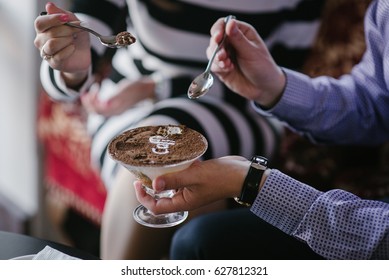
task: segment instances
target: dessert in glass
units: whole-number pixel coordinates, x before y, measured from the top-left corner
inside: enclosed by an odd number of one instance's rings
[[[169,172],[173,172],[185,169],[202,156],[208,148],[208,144],[206,138],[200,133],[183,125],[160,125],[158,126],[145,126],[139,127],[125,131],[112,139],[108,146],[108,152],[111,157],[122,165],[135,175],[137,179],[141,181],[144,189],[147,193],[156,199],[173,197],[175,193],[174,189],[160,192],[156,192],[151,188],[152,180],[158,176]],[[134,210],[133,215],[136,221],[143,225],[156,228],[175,226],[183,222],[189,216],[187,211],[155,215],[141,204]]]

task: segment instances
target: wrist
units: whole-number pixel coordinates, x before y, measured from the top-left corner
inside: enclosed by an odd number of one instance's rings
[[[155,99],[155,83],[153,79],[149,76],[146,76],[139,79],[138,82],[141,86],[142,95],[142,99],[148,98],[153,99]]]
[[[282,96],[286,86],[287,81],[285,72],[280,68],[279,69],[278,74],[275,76],[277,77],[272,84],[272,88],[263,94],[261,94],[261,98],[254,100],[255,103],[259,105],[262,109],[267,110],[272,108],[278,103]]]
[[[154,99],[158,101],[161,100],[167,99],[169,97],[170,89],[169,83],[168,80],[161,74],[156,72],[151,75],[150,76],[154,84],[153,93]]]
[[[264,183],[264,174],[267,169],[267,164],[268,160],[266,158],[259,156],[254,156],[251,160],[250,167],[244,180],[242,188],[239,196],[234,198],[238,203],[247,206],[251,206],[257,196],[260,189]]]
[[[89,75],[89,71],[87,71],[83,72],[72,73],[62,72],[61,74],[62,78],[66,86],[71,89],[75,90],[79,90],[87,80]]]

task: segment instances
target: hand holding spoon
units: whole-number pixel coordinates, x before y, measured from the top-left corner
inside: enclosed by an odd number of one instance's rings
[[[222,39],[213,53],[211,58],[210,59],[204,72],[195,78],[192,82],[188,90],[188,97],[191,99],[196,99],[206,94],[213,84],[213,77],[210,71],[211,66],[216,54],[220,49],[224,42],[226,37],[226,33],[225,31]],[[230,19],[235,18],[235,16],[231,15],[230,15],[225,18],[224,23],[225,21],[225,27]]]
[[[133,35],[126,31],[121,32],[116,35],[104,36],[89,28],[71,22],[67,22],[63,24],[71,27],[80,29],[88,32],[97,37],[101,43],[102,44],[107,47],[112,48],[120,48],[128,46],[136,42],[136,38]],[[47,11],[40,12],[40,16],[47,15]]]

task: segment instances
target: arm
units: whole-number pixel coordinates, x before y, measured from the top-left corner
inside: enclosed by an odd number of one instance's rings
[[[333,190],[326,192],[321,192],[286,175],[277,170],[267,169],[262,179],[258,195],[251,208],[253,213],[270,224],[291,235],[305,242],[317,253],[328,259],[389,259],[389,204],[371,200],[363,200],[350,193],[340,190]],[[158,214],[186,210],[192,210],[225,198],[235,197],[239,195],[246,175],[251,163],[242,157],[231,156],[200,162],[196,162],[185,170],[160,176],[153,181],[153,188],[158,191],[169,189],[176,189],[178,193],[172,198],[156,200],[144,192],[139,181],[135,182],[136,193],[139,201],[154,213]]]
[[[285,69],[279,68],[272,59],[262,40],[250,25],[236,20],[230,21],[227,27],[228,45],[218,53],[211,68],[229,88],[248,99],[253,101],[258,109],[266,109],[271,113],[284,121],[296,130],[309,136],[317,141],[342,144],[348,143],[357,144],[376,144],[388,140],[389,130],[389,123],[385,121],[389,104],[389,99],[387,83],[387,67],[383,58],[389,56],[389,48],[386,47],[389,30],[385,15],[389,9],[384,0],[373,3],[368,12],[365,25],[366,29],[367,49],[362,61],[350,73],[337,80],[329,77],[321,77],[312,79],[307,76]],[[211,32],[212,36],[208,50],[208,56],[221,37],[222,22],[218,20],[212,28]]]
[[[363,200],[347,192],[340,190],[334,190],[324,193],[295,180],[276,170],[267,170],[266,174],[267,178],[263,180],[259,193],[251,209],[254,214],[288,234],[293,236],[307,243],[315,252],[329,259],[389,259],[389,204],[377,201]],[[220,159],[197,162],[186,170],[161,176],[154,180],[153,185],[155,190],[172,189],[178,189],[177,195],[170,199],[161,199],[157,201],[150,197],[142,190],[140,182],[135,183],[138,200],[156,214],[185,210],[191,210],[224,198],[238,196],[249,166],[248,161],[238,157],[226,157]],[[218,178],[217,182],[213,178]]]
[[[186,92],[188,85],[191,81],[190,75],[181,75],[165,73],[169,71],[157,71],[153,74],[147,77],[146,73],[152,73],[152,69],[147,69],[141,70],[145,73],[139,73],[137,67],[143,68],[143,66],[135,65],[143,59],[136,57],[132,57],[133,53],[126,50],[120,50],[118,55],[114,60],[111,66],[114,69],[112,77],[100,77],[100,80],[107,78],[108,84],[112,87],[99,88],[103,91],[95,92],[88,92],[88,94],[81,95],[83,104],[88,111],[100,114],[106,116],[110,116],[122,113],[126,109],[130,108],[136,103],[146,98],[153,98],[157,100],[165,99]],[[95,82],[98,75],[97,71],[104,52],[112,52],[112,50],[104,47],[93,37],[91,37],[91,46],[90,50],[92,57],[92,63],[89,70],[88,79],[77,88],[70,88],[68,83],[62,79],[63,69],[55,69],[46,61],[42,62],[41,79],[44,86],[52,97],[57,100],[66,100],[70,101],[78,99],[82,93],[89,89],[90,85]],[[113,3],[109,1],[74,1],[72,9],[76,14],[79,19],[86,22],[97,31],[102,34],[108,34],[113,33],[114,27],[119,25],[117,19],[124,19],[124,16],[102,16],[100,11],[104,10],[104,14],[109,15],[117,15],[129,7],[124,6],[124,0],[121,5],[117,2]],[[137,24],[142,26],[143,22],[149,20],[150,15],[141,13],[142,22]],[[136,46],[137,50],[136,53],[144,53],[140,46]],[[126,59],[130,61],[124,68],[123,63]],[[123,22],[116,29],[125,28]],[[132,10],[136,10],[138,6],[131,6]],[[139,10],[133,13],[139,15]],[[51,11],[50,4],[47,10]],[[112,86],[117,83],[116,89]],[[93,87],[94,90],[98,87]]]
[[[385,59],[389,54],[387,43],[389,32],[387,19],[384,15],[389,12],[389,7],[385,1],[376,1],[370,6],[365,18],[365,34],[367,48],[361,62],[352,69],[351,73],[336,79],[324,76],[312,79],[298,73],[286,70],[287,84],[282,97],[277,105],[272,108],[271,112],[286,122],[296,130],[301,131],[317,141],[321,142],[343,144],[379,144],[388,140],[389,130],[389,125],[387,121],[387,109],[389,105],[389,89],[387,81],[388,70]]]
[[[290,70],[284,69],[287,79],[287,84],[282,96],[279,101],[272,109],[266,111],[283,120],[292,130],[302,133],[314,142],[345,144],[352,144],[375,145],[387,141],[389,133],[389,123],[384,121],[389,102],[388,90],[382,80],[377,79],[367,82],[366,78],[362,79],[356,78],[367,75],[361,75],[360,70],[371,67],[361,63],[352,74],[343,76],[339,79],[328,77],[320,77],[312,79],[305,75]],[[263,112],[260,106],[254,102],[254,107],[261,113]]]
[[[255,202],[250,210],[261,218],[285,232],[305,242],[317,253],[329,259],[369,259],[373,258],[384,259],[389,258],[389,204],[377,201],[363,200],[346,191],[338,190],[332,190],[324,193],[293,179],[274,169],[269,175]],[[273,197],[278,197],[274,204]]]
[[[34,42],[37,48],[41,50],[43,48],[45,52],[53,56],[53,58],[42,62],[41,69],[41,78],[42,84],[50,96],[56,100],[71,101],[78,99],[80,93],[86,91],[90,85],[94,82],[94,75],[98,68],[98,63],[107,50],[95,38],[84,32],[63,25],[64,22],[71,21],[85,21],[89,23],[91,28],[102,34],[107,34],[112,33],[116,23],[116,17],[107,17],[99,19],[98,17],[102,10],[109,14],[119,14],[121,7],[106,1],[91,2],[85,1],[74,1],[73,11],[78,12],[76,14],[63,10],[51,3],[46,4],[47,15],[38,17],[35,22],[35,27],[37,35]]]

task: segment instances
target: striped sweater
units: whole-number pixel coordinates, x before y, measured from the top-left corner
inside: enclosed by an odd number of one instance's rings
[[[158,81],[158,100],[143,102],[119,115],[107,118],[90,114],[89,119],[89,129],[92,136],[92,162],[100,168],[102,176],[108,187],[118,167],[107,155],[106,148],[111,138],[122,131],[139,125],[169,123],[184,124],[202,133],[209,140],[209,148],[204,158],[210,158],[233,154],[248,157],[259,154],[271,157],[277,148],[281,129],[280,124],[275,120],[263,117],[254,112],[245,99],[230,91],[217,79],[207,95],[197,100],[188,100],[186,93],[192,79],[202,72],[207,65],[206,49],[208,45],[210,28],[217,19],[233,13],[238,19],[252,24],[263,38],[275,60],[280,65],[297,70],[301,67],[318,31],[321,13],[324,0],[222,0],[184,0],[180,1],[162,0],[75,0],[72,9],[80,19],[102,34],[111,34],[126,29],[137,37],[137,42],[129,47],[117,50],[115,53],[100,44],[97,39],[91,37],[93,63],[90,70],[90,77],[96,70],[99,59],[105,56],[112,57],[113,72],[103,82],[100,94],[102,99],[114,94],[116,84],[122,79],[135,80],[142,76],[150,76]],[[81,93],[68,89],[60,77],[60,73],[52,69],[43,60],[41,70],[41,81],[48,94],[57,101],[76,101]]]

